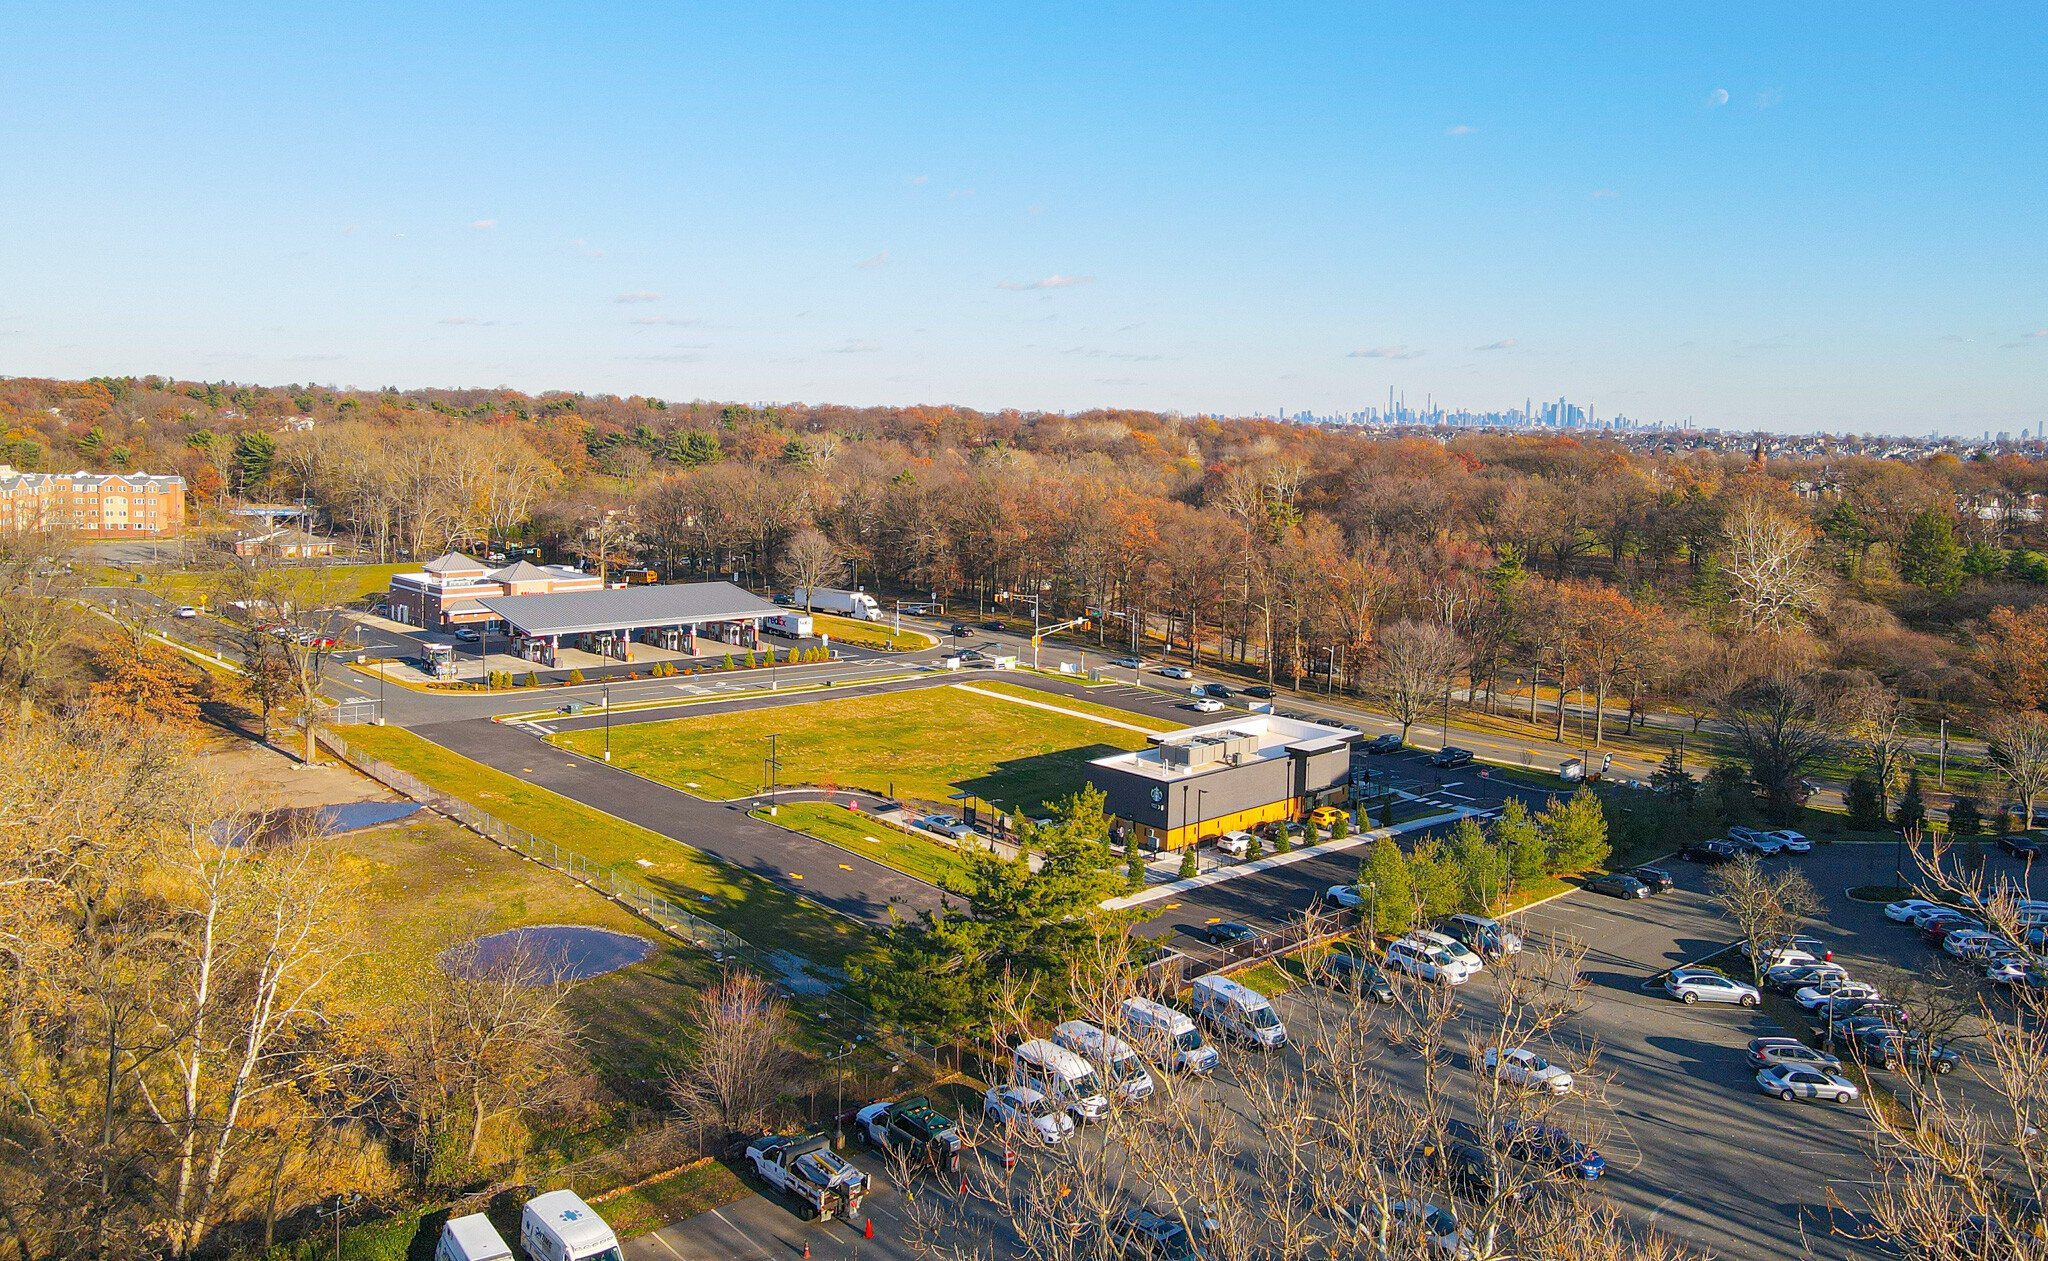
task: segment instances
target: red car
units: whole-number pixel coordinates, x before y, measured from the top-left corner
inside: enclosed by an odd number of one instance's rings
[[[1968,929],[1978,929],[1982,926],[1975,920],[1960,916],[1932,921],[1920,930],[1923,938],[1929,945],[1941,945],[1951,932]]]

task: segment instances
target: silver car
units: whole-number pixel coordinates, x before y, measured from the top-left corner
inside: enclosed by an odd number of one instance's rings
[[[1751,1041],[1746,1048],[1747,1061],[1754,1070],[1782,1065],[1807,1068],[1828,1073],[1838,1072],[1842,1066],[1839,1058],[1829,1053],[1817,1050],[1795,1039],[1787,1037],[1761,1037]]]
[[[1756,1074],[1757,1084],[1762,1091],[1788,1101],[1799,1097],[1845,1103],[1853,1102],[1860,1097],[1860,1090],[1855,1084],[1840,1076],[1812,1068],[1783,1064],[1764,1069]]]
[[[1738,1004],[1745,1007],[1756,1007],[1760,1002],[1760,994],[1755,987],[1720,974],[1699,969],[1680,968],[1672,970],[1666,977],[1664,987],[1670,995],[1689,1005],[1702,1001]]]

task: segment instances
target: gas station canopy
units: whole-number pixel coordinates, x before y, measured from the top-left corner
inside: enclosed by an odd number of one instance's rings
[[[775,616],[786,611],[730,583],[708,582],[545,594],[482,597],[475,602],[506,621],[516,631],[530,637],[561,637],[595,633],[746,621]]]

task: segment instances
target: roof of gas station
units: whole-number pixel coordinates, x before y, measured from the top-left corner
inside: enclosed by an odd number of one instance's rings
[[[476,602],[528,636],[556,636],[745,620],[777,615],[785,611],[729,582],[696,583],[644,586],[581,592],[481,597]]]

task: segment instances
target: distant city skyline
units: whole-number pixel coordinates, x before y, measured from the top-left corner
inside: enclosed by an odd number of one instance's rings
[[[1981,5],[1966,22],[1924,7],[1880,4],[1857,13],[1750,4],[1689,13],[1618,5],[1221,8],[1082,7],[589,5],[567,10],[517,0],[490,10],[111,5],[29,7],[9,16],[12,86],[0,149],[35,185],[0,212],[0,374],[59,376],[158,372],[199,379],[297,380],[1077,411],[1092,407],[1341,415],[1381,408],[1388,389],[1503,414],[1530,400],[1598,400],[1598,417],[1785,432],[2033,433],[2048,414],[2048,267],[2038,227],[2048,196],[2048,119],[2038,107],[2048,16],[2028,5]]]

